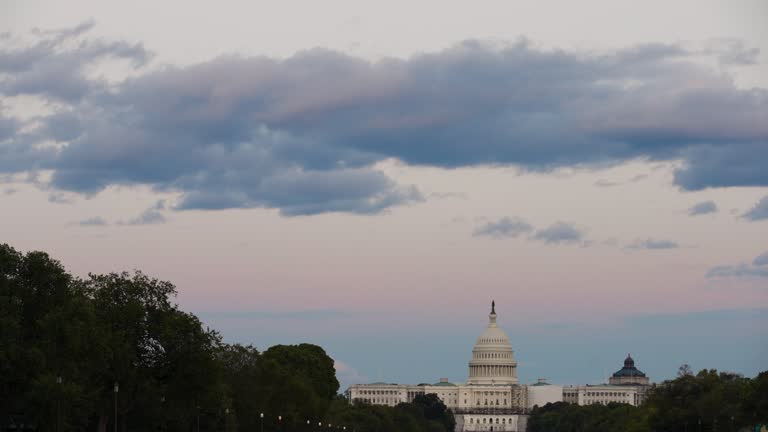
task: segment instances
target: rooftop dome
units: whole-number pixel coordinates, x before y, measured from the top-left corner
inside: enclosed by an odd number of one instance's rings
[[[634,361],[629,353],[627,357],[624,361],[624,365],[622,369],[613,374],[613,377],[645,377],[644,373],[636,368]]]
[[[472,358],[469,364],[469,375],[468,384],[488,385],[501,384],[513,384],[517,383],[516,365],[511,344],[505,332],[497,326],[495,308],[495,300],[492,305],[488,326],[478,338],[472,352]]]

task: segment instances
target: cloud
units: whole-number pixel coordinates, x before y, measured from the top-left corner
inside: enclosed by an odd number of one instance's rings
[[[706,274],[706,278],[768,278],[768,251],[759,255],[753,260],[752,265],[746,264],[717,266],[710,269]]]
[[[714,213],[718,211],[717,205],[712,201],[705,201],[696,204],[688,209],[688,214],[692,216]]]
[[[98,216],[94,217],[93,217],[79,221],[78,224],[82,226],[103,226],[108,225],[108,223],[104,218]]]
[[[575,227],[574,225],[562,222],[558,222],[544,229],[537,231],[532,237],[532,239],[541,241],[552,244],[567,243],[579,243],[584,241],[584,232]]]
[[[50,193],[48,197],[48,201],[52,203],[65,204],[71,204],[73,201],[70,197],[63,193],[57,192],[52,192],[54,193]]]
[[[756,257],[753,261],[753,266],[764,266],[768,265],[768,251],[767,251]]]
[[[594,184],[595,186],[602,187],[609,187],[618,186],[622,184],[621,182],[617,182],[611,181],[604,179],[598,179]]]
[[[499,239],[504,238],[517,237],[522,234],[533,231],[533,227],[522,219],[505,217],[495,222],[490,222],[475,229],[472,236],[487,236]]]
[[[768,195],[756,203],[754,207],[745,213],[741,216],[751,221],[756,221],[761,220],[768,219]]]
[[[644,240],[637,240],[632,244],[625,247],[628,249],[648,249],[652,250],[661,249],[674,249],[679,248],[679,244],[673,241],[669,240],[658,240],[649,238]]]
[[[706,274],[706,278],[768,278],[768,268],[751,266],[744,264],[734,266],[717,266],[710,269]]]
[[[408,164],[449,168],[488,165],[514,165],[526,170],[547,171],[560,167],[588,167],[640,158],[661,161],[682,159],[685,165],[675,172],[675,184],[689,190],[728,186],[767,186],[768,172],[761,164],[768,139],[768,89],[738,89],[730,78],[692,58],[704,54],[734,62],[749,61],[749,48],[727,43],[694,52],[675,45],[646,44],[599,55],[535,48],[525,41],[497,44],[469,40],[442,51],[374,62],[330,50],[312,49],[284,58],[224,56],[200,63],[135,71],[131,78],[110,85],[85,73],[90,66],[108,59],[123,59],[139,69],[152,56],[140,44],[87,38],[92,22],[74,28],[38,33],[41,40],[26,47],[6,47],[10,40],[0,39],[0,95],[36,95],[58,107],[55,113],[36,119],[35,127],[21,128],[11,119],[5,144],[0,147],[0,172],[52,171],[49,187],[90,195],[113,185],[147,185],[158,191],[179,193],[178,209],[274,208],[288,216],[338,212],[372,214],[425,199],[415,186],[397,184],[374,166],[391,158]]]
[[[141,225],[162,224],[166,222],[166,220],[162,213],[161,213],[154,207],[153,207],[146,210],[138,216],[134,218],[124,222],[120,222],[120,225]]]
[[[83,35],[93,28],[95,22],[87,21],[75,27],[51,31],[32,31],[42,38],[31,46],[19,48],[0,46],[0,73],[8,75],[0,81],[0,92],[8,96],[25,95],[37,95],[61,102],[75,102],[89,95],[106,91],[108,86],[103,80],[89,77],[87,73],[90,66],[107,59],[123,59],[130,60],[134,66],[144,65],[151,56],[140,44],[132,44],[122,41],[109,42],[99,39],[88,39],[80,41],[74,48],[66,43]]]

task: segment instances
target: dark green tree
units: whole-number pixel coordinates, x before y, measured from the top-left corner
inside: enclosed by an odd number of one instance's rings
[[[449,410],[436,394],[430,394],[418,395],[414,398],[413,404],[422,409],[424,418],[430,421],[436,422],[443,426],[444,430],[449,432],[453,432],[456,424],[454,415],[451,410]]]

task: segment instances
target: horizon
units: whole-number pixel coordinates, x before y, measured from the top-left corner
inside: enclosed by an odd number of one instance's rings
[[[232,1],[223,6],[144,1],[109,5],[90,0],[67,2],[36,0],[4,4],[0,20],[0,239],[21,251],[44,250],[76,276],[136,269],[177,286],[177,302],[232,343],[252,344],[261,351],[275,344],[316,343],[336,360],[340,385],[380,381],[408,384],[465,381],[472,345],[484,327],[489,303],[495,299],[500,327],[510,336],[521,383],[594,384],[608,379],[629,352],[654,383],[673,378],[681,364],[754,376],[768,364],[768,73],[768,5],[762,1],[644,2],[591,0],[567,5],[534,2],[471,4],[331,1],[294,8],[289,3]]]

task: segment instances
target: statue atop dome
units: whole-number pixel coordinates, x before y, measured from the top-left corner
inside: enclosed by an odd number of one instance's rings
[[[492,300],[492,309],[491,314],[495,314],[495,300]]]

